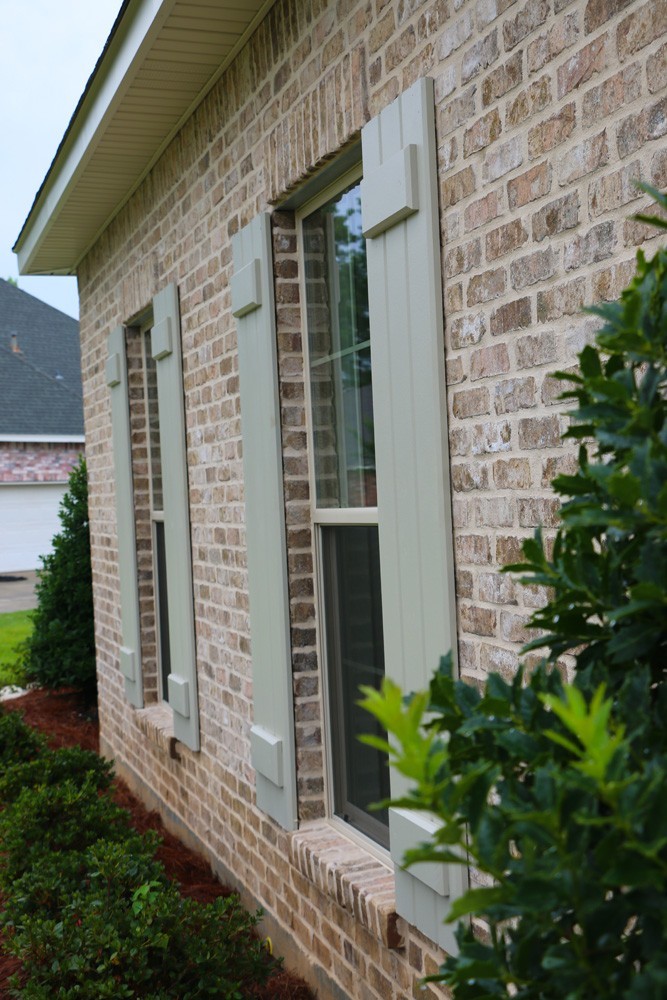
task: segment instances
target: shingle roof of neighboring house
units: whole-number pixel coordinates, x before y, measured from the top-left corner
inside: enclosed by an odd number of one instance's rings
[[[70,317],[0,278],[0,435],[79,436],[83,434],[83,410],[78,322]]]

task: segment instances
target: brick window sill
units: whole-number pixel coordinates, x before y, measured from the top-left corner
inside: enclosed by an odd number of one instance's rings
[[[370,852],[346,837],[330,824],[320,823],[303,827],[290,836],[290,861],[302,875],[349,913],[389,949],[400,949],[404,944],[403,922],[395,910],[394,872]]]
[[[170,707],[165,703],[159,703],[136,711],[135,718],[141,732],[146,738],[166,752],[173,758],[176,754],[176,740],[174,735],[173,718],[173,713]]]

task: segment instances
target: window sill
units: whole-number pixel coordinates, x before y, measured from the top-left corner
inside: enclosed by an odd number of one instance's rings
[[[136,711],[135,716],[139,729],[146,738],[166,752],[173,758],[177,758],[176,749],[176,739],[174,735],[173,716],[172,710],[167,703],[162,702]]]
[[[403,922],[395,910],[394,872],[360,845],[342,835],[330,824],[319,823],[302,828],[290,836],[290,860],[302,875],[349,913],[389,949],[400,949],[404,944]]]

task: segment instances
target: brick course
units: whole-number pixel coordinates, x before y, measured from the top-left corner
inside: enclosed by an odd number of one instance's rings
[[[273,215],[281,421],[284,455],[300,830],[291,837],[255,808],[248,733],[252,718],[252,684],[246,571],[241,428],[235,324],[230,312],[231,237],[260,210],[274,206],[358,137],[360,127],[424,72],[435,78],[449,407],[461,671],[473,683],[495,668],[511,677],[531,610],[544,595],[525,592],[498,570],[520,556],[520,544],[540,521],[553,533],[556,513],[549,480],[572,465],[573,448],[559,441],[564,424],[551,371],[574,367],[574,353],[591,331],[577,316],[583,303],[616,297],[632,273],[635,245],[655,246],[655,235],[627,221],[649,202],[632,181],[666,182],[665,25],[656,5],[635,0],[473,0],[409,3],[397,0],[280,0],[88,254],[80,268],[82,352],[103,746],[175,827],[192,835],[220,870],[266,910],[266,928],[320,991],[320,996],[382,1000],[447,994],[433,986],[419,993],[418,980],[442,959],[436,947],[395,917],[389,869],[360,848],[327,823],[326,745],[309,493],[298,254],[294,216],[283,210]],[[173,279],[180,291],[202,751],[172,757],[153,704],[140,719],[126,702],[117,662],[119,636],[116,531],[108,391],[104,379],[107,331],[142,314],[158,289]],[[148,600],[143,618],[147,642],[151,627]]]

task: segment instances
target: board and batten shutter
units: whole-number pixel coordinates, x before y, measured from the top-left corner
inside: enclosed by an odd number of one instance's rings
[[[125,327],[117,326],[108,336],[108,358],[106,364],[106,381],[110,392],[117,528],[118,567],[120,591],[121,639],[119,663],[124,680],[126,698],[136,708],[143,708],[143,688],[141,662],[140,621],[136,551],[135,522],[129,403],[125,337]]]
[[[444,354],[443,318],[433,81],[422,78],[362,129],[362,219],[367,248],[380,554],[386,673],[406,691],[425,689],[442,656],[451,649],[456,656],[456,620]],[[400,866],[405,850],[429,839],[437,825],[430,816],[393,808],[389,816],[391,853],[396,865],[397,912],[450,952],[456,948],[452,926],[442,925],[452,899],[463,893],[468,875],[464,866],[421,864],[404,871]],[[398,775],[392,773],[392,795],[404,792]]]
[[[179,303],[177,287],[171,282],[153,298],[153,324],[151,332],[151,352],[156,364],[157,390],[159,417],[165,535],[165,552],[171,672],[168,677],[168,702],[173,712],[174,736],[195,752],[200,748],[190,524],[188,480]]]
[[[234,272],[231,282],[232,310],[237,322],[243,451],[246,535],[253,684],[254,723],[250,732],[252,762],[256,772],[257,805],[288,831],[297,827],[297,816],[290,630],[278,378],[270,213],[261,213],[232,239]]]

